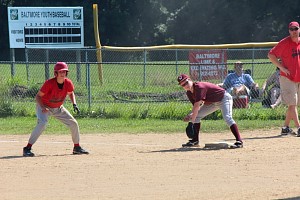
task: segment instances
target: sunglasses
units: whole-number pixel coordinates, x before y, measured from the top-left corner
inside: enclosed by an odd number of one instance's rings
[[[294,27],[296,28],[289,28],[290,31],[296,31],[300,28]]]
[[[188,81],[184,82],[186,83],[181,84],[182,87],[185,87],[188,83]]]

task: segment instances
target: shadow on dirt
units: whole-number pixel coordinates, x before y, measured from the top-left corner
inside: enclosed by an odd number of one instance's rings
[[[68,154],[57,154],[55,155],[36,155],[32,157],[25,157],[21,155],[15,156],[6,156],[0,157],[0,161],[2,158],[3,160],[8,159],[6,160],[11,159],[26,158],[24,159],[28,158],[32,158],[45,157],[52,157],[67,156],[76,156],[78,155]]]
[[[225,150],[235,150],[231,148],[226,147],[228,148],[217,147],[213,148],[199,148],[201,147],[197,148],[193,147],[194,148],[177,148],[169,149],[159,150],[143,152],[138,152],[141,153],[159,153],[176,152],[181,152],[198,151],[208,151]]]
[[[6,156],[0,157],[0,159],[12,159],[21,158],[25,158],[21,155],[19,156]]]
[[[300,198],[300,196],[296,196],[298,197],[285,198],[281,199],[276,199],[279,200],[299,200]]]
[[[138,152],[141,153],[158,153],[175,152],[180,152],[197,151],[208,151],[225,150],[234,150],[234,149],[226,147],[225,147],[219,146],[221,147],[205,148],[207,147],[199,148],[194,147],[192,148],[176,148],[160,150],[151,151],[143,152]],[[292,135],[283,136],[281,135],[273,135],[275,136],[270,136],[252,137],[244,137],[243,140],[258,140],[282,138],[288,137],[292,137]],[[235,141],[232,139],[226,139],[222,141]]]
[[[281,136],[283,135],[275,135],[273,136],[267,136],[253,137],[242,137],[244,141],[245,140],[258,140],[269,139],[273,139],[280,138],[289,137],[293,135]],[[226,139],[228,140],[224,140],[226,141],[230,141],[230,139]]]

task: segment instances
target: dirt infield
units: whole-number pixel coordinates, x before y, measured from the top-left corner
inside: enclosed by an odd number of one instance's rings
[[[186,142],[185,134],[142,134],[138,135],[118,134],[103,135],[87,134],[81,134],[81,145],[90,151],[90,155],[71,155],[72,145],[70,136],[54,136],[42,135],[33,148],[36,157],[30,158],[22,158],[22,147],[27,143],[28,135],[18,135],[0,136],[1,149],[0,154],[0,171],[1,175],[0,200],[43,199],[55,200],[76,199],[81,200],[126,199],[130,200],[159,199],[168,200],[183,199],[300,199],[300,139],[292,136],[282,137],[278,135],[278,130],[257,131],[241,133],[245,140],[245,147],[241,149],[230,149],[208,150],[203,149],[205,142],[232,141],[233,136],[229,132],[220,134],[201,134],[201,144],[200,148],[185,149],[179,148],[182,142]]]

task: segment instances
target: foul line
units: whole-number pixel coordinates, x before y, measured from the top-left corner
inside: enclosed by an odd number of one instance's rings
[[[80,144],[92,144],[97,145],[116,146],[147,146],[154,146],[161,147],[166,145],[152,144],[148,144],[132,143],[100,143],[83,143],[83,142]],[[39,141],[39,143],[52,144],[67,144],[71,142],[54,141]],[[27,143],[28,141],[9,140],[0,140],[0,143]]]

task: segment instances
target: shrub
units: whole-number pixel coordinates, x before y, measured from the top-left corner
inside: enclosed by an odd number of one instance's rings
[[[12,116],[14,115],[14,111],[12,101],[1,99],[0,102],[0,117],[5,117]]]

